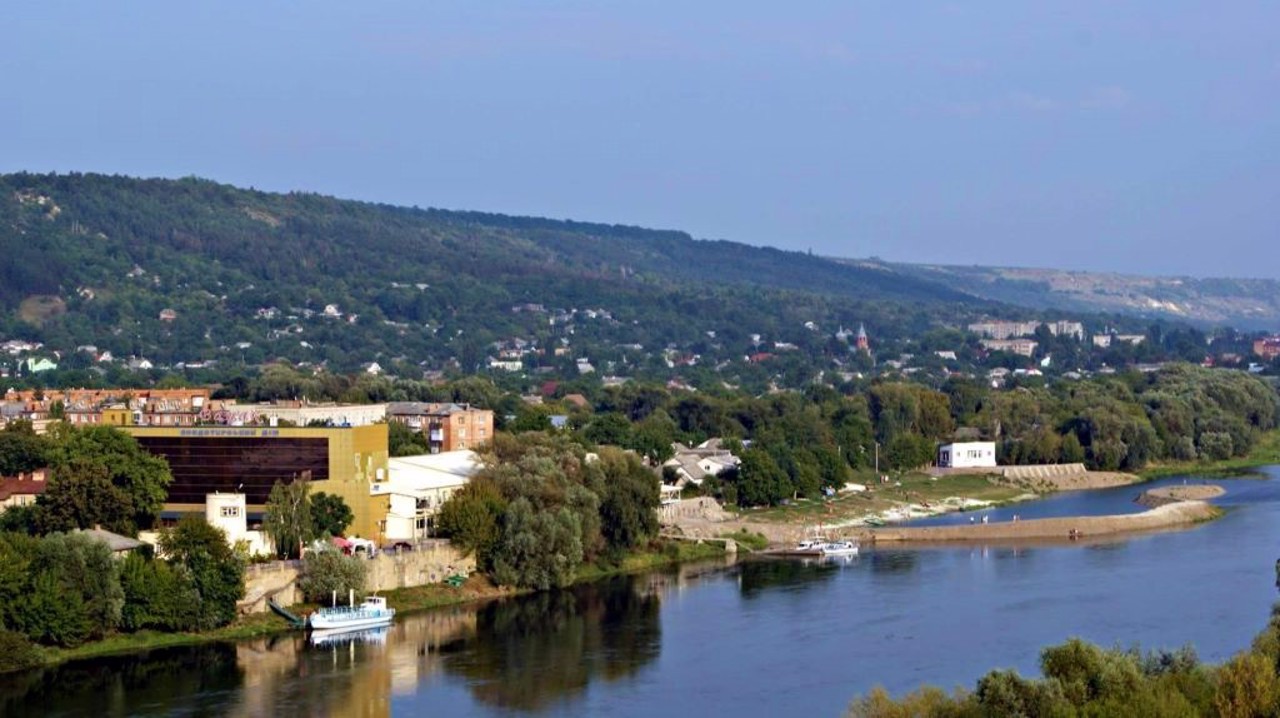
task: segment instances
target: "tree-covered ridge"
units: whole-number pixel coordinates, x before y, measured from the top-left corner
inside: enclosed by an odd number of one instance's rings
[[[355,368],[352,362],[403,357],[439,364],[450,358],[471,369],[485,359],[490,342],[508,337],[547,334],[548,314],[511,311],[526,302],[552,309],[603,308],[610,312],[609,343],[659,350],[669,342],[689,344],[712,330],[742,333],[728,339],[746,346],[748,334],[791,335],[805,322],[867,324],[897,331],[925,331],[938,320],[919,310],[955,314],[971,301],[947,287],[879,269],[848,266],[804,254],[718,241],[700,241],[678,232],[477,213],[395,207],[298,193],[278,194],[240,189],[199,179],[168,180],[82,175],[0,175],[0,304],[10,317],[23,301],[39,294],[58,298],[43,311],[23,310],[40,328],[5,319],[0,335],[35,338],[64,353],[82,345],[166,363],[214,358],[255,363],[276,357]],[[340,311],[329,323],[305,322],[330,304]],[[177,316],[159,319],[166,308]]]

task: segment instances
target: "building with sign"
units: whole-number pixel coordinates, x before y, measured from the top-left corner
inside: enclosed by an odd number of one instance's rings
[[[243,493],[248,527],[261,522],[270,490],[277,481],[309,480],[313,491],[341,496],[356,516],[347,534],[381,541],[384,536],[387,507],[385,499],[375,496],[371,486],[388,479],[388,432],[386,423],[346,427],[158,427],[122,426],[146,451],[166,459],[174,476],[162,518],[173,519],[185,513],[205,513],[207,496],[220,493]]]

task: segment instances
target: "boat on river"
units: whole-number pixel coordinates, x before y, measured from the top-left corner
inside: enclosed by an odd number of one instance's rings
[[[840,540],[832,541],[820,536],[814,536],[800,541],[794,548],[778,551],[781,555],[805,557],[818,557],[853,556],[858,554],[859,548],[857,542],[846,540]]]
[[[360,629],[388,625],[394,620],[395,610],[387,606],[385,597],[369,596],[360,605],[338,606],[320,609],[308,617],[308,628],[314,631],[331,631]]]
[[[849,540],[839,540],[841,541],[828,542],[824,543],[821,548],[823,556],[852,556],[857,555],[859,551],[859,547],[857,543]]]

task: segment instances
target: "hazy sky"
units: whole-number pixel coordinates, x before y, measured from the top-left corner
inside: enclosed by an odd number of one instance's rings
[[[384,202],[676,228],[695,235],[836,255],[914,261],[1116,270],[1138,273],[1280,277],[1280,6],[1273,2],[1025,2],[473,2],[85,2],[4,2],[0,20],[0,171],[87,171],[170,177],[193,175],[269,190],[299,189]]]

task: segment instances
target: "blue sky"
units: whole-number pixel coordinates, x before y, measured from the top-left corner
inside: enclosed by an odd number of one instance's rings
[[[397,204],[483,210],[687,230],[692,235],[851,257],[1192,275],[1280,277],[1280,6],[1267,2],[750,2],[493,2],[483,2],[7,3],[0,11],[0,171],[89,171],[167,177],[194,175],[267,190],[299,189]]]

